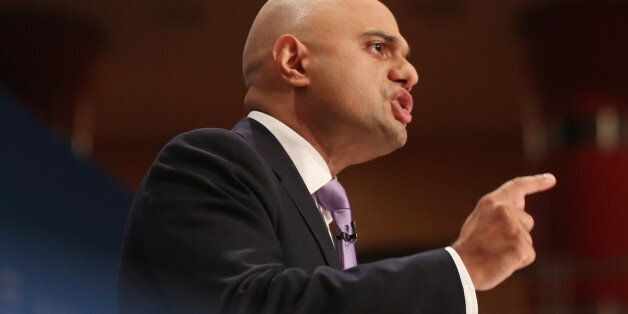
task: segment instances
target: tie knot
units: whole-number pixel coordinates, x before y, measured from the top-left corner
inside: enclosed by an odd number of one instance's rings
[[[349,209],[349,202],[345,191],[341,184],[335,179],[333,179],[315,192],[315,195],[320,205],[327,210],[332,212],[337,210],[344,209]]]

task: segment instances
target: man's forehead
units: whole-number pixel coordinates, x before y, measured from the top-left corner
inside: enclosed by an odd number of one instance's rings
[[[398,48],[402,53],[407,55],[409,52],[409,46],[407,42],[400,33],[395,17],[389,9],[380,2],[374,0],[356,1],[338,1],[327,6],[319,13],[321,29],[328,33],[335,34],[340,39],[353,38],[361,40],[368,40],[372,38],[378,38]],[[357,5],[358,2],[365,5]],[[345,3],[340,6],[339,3]]]
[[[332,1],[323,6],[319,7],[315,24],[319,24],[322,29],[337,31],[346,31],[358,34],[370,31],[380,31],[388,35],[401,39],[396,21],[394,15],[389,11],[387,7],[375,0],[363,0],[359,1]]]

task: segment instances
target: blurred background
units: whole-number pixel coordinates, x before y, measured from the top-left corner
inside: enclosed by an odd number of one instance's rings
[[[478,293],[480,313],[628,313],[628,28],[628,2],[622,1],[477,0],[384,0],[397,17],[402,33],[414,49],[409,60],[417,67],[422,81],[413,91],[416,119],[408,126],[409,144],[392,155],[350,168],[341,174],[360,228],[359,259],[365,262],[451,244],[479,198],[512,177],[546,171],[557,174],[559,186],[550,192],[528,198],[528,209],[537,218],[533,237],[539,254],[535,265],[517,273],[493,291]],[[0,0],[0,241],[0,313],[115,313],[115,276],[125,217],[134,191],[162,146],[175,135],[194,128],[209,127],[231,128],[246,113],[242,106],[244,91],[241,73],[241,53],[250,24],[264,1],[142,0],[131,1],[29,0]]]

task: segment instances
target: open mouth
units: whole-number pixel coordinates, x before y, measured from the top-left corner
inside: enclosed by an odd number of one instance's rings
[[[407,124],[411,122],[412,118],[411,112],[413,107],[413,101],[412,97],[408,91],[402,89],[393,96],[390,102],[393,109],[394,118],[404,124]]]

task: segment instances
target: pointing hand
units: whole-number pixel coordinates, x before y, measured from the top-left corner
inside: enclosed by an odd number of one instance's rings
[[[516,270],[526,267],[534,261],[536,256],[530,232],[534,224],[533,218],[525,210],[525,196],[553,188],[556,183],[555,177],[550,174],[539,175],[516,178],[507,182],[497,189],[481,198],[473,212],[469,215],[462,227],[458,240],[452,245],[463,261],[474,285],[477,290],[488,290],[493,288],[510,276]]]

